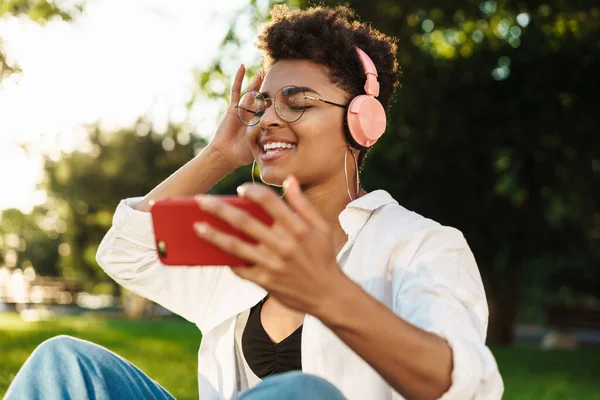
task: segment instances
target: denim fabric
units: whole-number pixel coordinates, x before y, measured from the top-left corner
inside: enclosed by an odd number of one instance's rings
[[[269,400],[273,399],[290,400],[326,399],[327,400],[345,400],[340,391],[332,384],[326,380],[317,376],[303,373],[299,371],[292,371],[267,377],[254,387],[242,393],[239,400]]]
[[[4,400],[31,400],[88,399],[99,400],[122,399],[175,399],[171,394],[130,362],[105,348],[91,342],[63,335],[45,341],[39,345],[26,361],[12,382],[5,396]],[[290,400],[313,399],[343,400],[342,394],[331,384],[324,379],[296,371],[268,377],[255,387],[241,394],[240,400]]]

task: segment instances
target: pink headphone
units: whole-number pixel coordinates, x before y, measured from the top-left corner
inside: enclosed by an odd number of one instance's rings
[[[348,107],[346,118],[348,129],[350,136],[349,138],[353,145],[359,149],[365,149],[373,145],[384,134],[386,127],[386,116],[385,111],[381,103],[376,98],[379,94],[379,83],[377,79],[378,75],[375,65],[369,56],[359,48],[355,46],[357,52],[366,76],[366,82],[364,87],[366,94],[357,96],[352,99]]]

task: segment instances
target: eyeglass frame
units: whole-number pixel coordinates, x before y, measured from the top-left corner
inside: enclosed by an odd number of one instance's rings
[[[349,106],[330,101],[317,97],[306,95],[306,92],[312,92],[317,94],[313,89],[306,87],[300,87],[293,85],[287,85],[278,90],[274,97],[265,97],[261,92],[253,90],[246,90],[240,97],[240,101],[244,95],[251,92],[255,92],[262,97],[265,102],[270,101],[271,105],[275,105],[275,99],[282,90],[289,88],[296,88],[301,90],[304,94],[304,100],[310,100],[319,101],[328,104],[337,106],[345,109]],[[243,124],[250,127],[259,124],[264,113],[260,115],[258,121],[253,124],[246,124],[240,115],[240,109],[256,115],[257,113],[239,106],[239,99],[238,104],[234,105],[234,108],[238,109],[238,117]],[[277,108],[278,107],[274,107],[277,115],[283,122],[290,123],[296,122],[305,114],[306,106],[304,107],[298,118],[292,121],[287,121],[281,117]],[[270,106],[270,105],[265,107],[265,111]]]

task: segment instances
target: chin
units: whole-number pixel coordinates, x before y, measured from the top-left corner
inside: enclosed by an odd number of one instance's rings
[[[260,170],[261,174],[261,179],[264,184],[280,187],[283,187],[283,182],[289,175],[294,174],[293,168],[286,168],[281,166],[269,165],[264,167]]]
[[[275,174],[267,174],[269,173],[261,175],[261,179],[263,183],[269,185],[273,186],[282,187],[283,186],[283,182],[288,175],[283,176],[279,176],[279,174],[278,173],[275,177]]]

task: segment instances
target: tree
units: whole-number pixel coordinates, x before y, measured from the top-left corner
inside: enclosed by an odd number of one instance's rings
[[[541,6],[515,1],[468,1],[458,2],[426,1],[356,0],[348,2],[364,20],[371,21],[376,28],[398,38],[398,58],[403,71],[402,87],[388,116],[388,130],[368,157],[362,182],[367,189],[385,188],[406,207],[463,231],[478,261],[490,303],[490,342],[505,344],[512,342],[512,326],[517,319],[524,292],[541,278],[544,282],[544,290],[555,290],[557,286],[567,286],[580,296],[593,296],[600,292],[600,220],[597,207],[600,196],[600,146],[598,102],[595,90],[600,84],[597,72],[600,68],[600,14],[592,1],[565,2],[552,0]],[[216,68],[200,76],[198,89],[210,92],[211,79],[231,80],[222,74],[222,61],[216,61]],[[235,54],[235,49],[246,42],[232,29],[223,44],[224,54]],[[267,13],[251,0],[249,6],[251,19],[259,20]],[[310,5],[308,1],[293,1],[290,5],[304,8]],[[334,6],[339,2],[324,0],[322,4]],[[584,273],[585,279],[577,279],[578,273]],[[542,301],[553,300],[548,294]]]
[[[76,3],[69,6],[63,2],[58,2],[43,0],[4,0],[0,2],[0,17],[12,16],[19,17],[25,16],[36,22],[43,24],[52,19],[58,18],[69,22],[83,10],[83,5]],[[19,67],[8,60],[4,51],[2,41],[0,38],[0,81],[12,74],[20,71]]]
[[[50,199],[61,206],[61,217],[68,227],[62,237],[69,250],[60,262],[62,275],[80,279],[88,290],[100,282],[112,282],[97,265],[95,256],[100,242],[112,224],[112,215],[120,200],[128,197],[143,196],[192,158],[197,151],[204,146],[206,142],[171,124],[165,133],[158,134],[147,121],[140,119],[134,126],[111,133],[102,132],[97,126],[90,126],[88,147],[69,154],[63,154],[57,161],[47,158],[45,164],[45,179],[42,186],[48,193]],[[115,294],[119,291],[118,285],[113,283]]]
[[[9,258],[14,258],[14,267],[19,261],[23,265],[32,264],[38,273],[45,275],[58,275],[57,267],[59,235],[65,228],[62,222],[58,220],[58,213],[47,205],[36,207],[28,216],[15,209],[11,209],[0,212],[0,219],[2,223],[0,227],[0,239],[0,263],[5,263],[7,254],[10,254]],[[0,17],[5,18],[10,16],[17,17],[26,17],[38,23],[43,24],[52,19],[61,19],[65,21],[72,21],[83,9],[81,2],[68,5],[63,2],[58,2],[42,0],[2,0],[0,4]],[[20,71],[19,67],[8,59],[4,51],[2,39],[0,37],[0,82],[12,74]]]
[[[55,210],[42,206],[38,206],[29,214],[23,214],[19,209],[7,209],[0,212],[0,266],[4,265],[10,268],[17,268],[24,269],[29,266],[33,267],[38,274],[48,276],[56,276],[60,273],[57,268],[57,263],[59,255],[58,248],[60,243],[59,236],[61,231],[65,228],[56,218]]]

